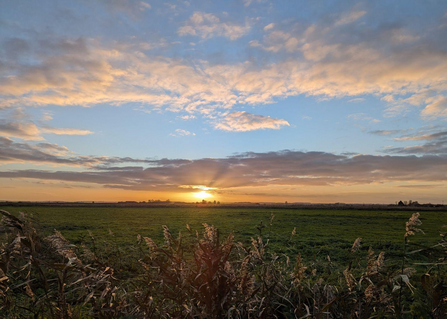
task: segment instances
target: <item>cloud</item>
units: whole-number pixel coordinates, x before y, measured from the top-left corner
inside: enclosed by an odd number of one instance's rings
[[[183,120],[189,120],[194,119],[197,117],[193,115],[184,115],[179,117]]]
[[[425,141],[428,141],[421,145],[417,145],[401,147],[391,147],[385,150],[387,153],[402,154],[447,154],[447,131],[440,131],[435,133],[418,135],[413,135],[395,138],[393,140],[400,142]]]
[[[145,11],[151,9],[151,4],[145,1],[133,0],[100,0],[96,2],[101,3],[107,10],[116,13],[123,13],[129,16],[134,19],[140,19]]]
[[[40,131],[38,127],[33,123],[8,122],[4,120],[0,120],[0,136],[9,137],[15,137],[20,138],[26,140],[43,140],[43,137],[40,136]]]
[[[114,167],[112,163],[124,163],[127,159],[98,157],[88,159],[97,163],[103,161],[104,165],[92,166],[86,170],[59,171],[45,170],[12,170],[0,172],[1,178],[24,178],[78,182],[99,184],[105,187],[132,190],[167,190],[183,192],[189,192],[188,185],[201,185],[223,191],[245,187],[277,187],[363,185],[382,183],[408,182],[421,184],[447,182],[447,175],[438,173],[447,171],[447,158],[443,156],[406,156],[338,155],[322,152],[305,152],[285,150],[277,152],[258,153],[250,152],[222,158],[207,158],[192,160],[181,159],[141,160],[146,166],[123,166]],[[3,160],[4,152],[0,152],[0,160]],[[28,149],[28,158],[32,155]],[[35,153],[38,149],[31,148]],[[53,155],[53,158],[63,159]]]
[[[348,100],[348,102],[352,103],[356,103],[365,101],[365,98],[356,98]]]
[[[151,9],[151,5],[149,3],[142,1],[140,1],[141,10]]]
[[[238,39],[246,34],[250,31],[251,27],[247,19],[245,25],[241,25],[228,22],[221,22],[219,18],[213,14],[196,11],[193,14],[184,26],[180,27],[177,32],[181,36],[189,35],[201,37],[203,39],[207,39],[218,36],[226,37],[232,40]]]
[[[247,7],[251,4],[253,0],[243,0],[244,6]]]
[[[441,185],[437,184],[433,185],[434,184],[416,184],[412,185],[400,185],[397,187],[406,188],[422,188],[420,189],[427,188],[432,188],[443,187],[446,185]]]
[[[366,13],[366,11],[352,11],[344,14],[335,22],[335,26],[346,25],[344,24],[349,24],[356,21],[360,18],[364,16]]]
[[[41,129],[41,131],[44,133],[49,133],[59,135],[89,135],[94,133],[88,130],[84,130],[69,128],[61,128],[46,127]]]
[[[19,121],[29,120],[30,118],[29,114],[21,107],[18,107],[11,110],[10,111],[8,115],[4,116],[4,118],[3,120],[7,119],[5,118],[7,117],[14,120]]]
[[[292,58],[276,68],[280,72],[284,72],[286,64],[295,70],[294,83],[289,86],[291,95],[294,90],[310,95],[320,95],[326,98],[365,95],[372,94],[380,97],[389,104],[388,114],[395,115],[407,108],[409,104],[426,107],[421,114],[425,118],[433,118],[437,116],[447,116],[445,97],[447,89],[447,77],[440,72],[447,72],[447,52],[438,42],[446,38],[444,34],[436,33],[430,38],[412,34],[398,25],[382,25],[374,29],[365,25],[361,27],[337,28],[327,22],[320,21],[305,28],[290,28],[286,30],[276,29],[264,36],[262,43],[258,40],[251,40],[250,45],[274,53],[293,53],[300,52],[304,59]],[[364,13],[362,11],[341,15],[338,23],[351,21]],[[350,101],[359,101],[357,97]],[[289,80],[283,80],[288,84]]]
[[[411,141],[430,140],[435,140],[440,139],[447,138],[447,131],[441,131],[443,132],[439,132],[430,134],[419,135],[407,136],[393,139],[396,141]]]
[[[260,3],[266,0],[243,0],[244,6],[247,7],[249,6],[254,2]]]
[[[410,129],[396,130],[377,130],[369,131],[368,133],[376,135],[380,135],[384,136],[389,135],[395,135],[397,134],[406,132],[412,130],[411,127]]]
[[[196,134],[186,130],[181,129],[177,129],[176,128],[175,133],[168,134],[171,136],[175,136],[173,137],[180,136],[195,136]]]
[[[354,113],[356,114],[351,114],[347,116],[347,118],[352,120],[359,121],[369,121],[372,123],[377,123],[381,122],[380,120],[373,118],[369,116],[364,113]]]
[[[264,50],[276,53],[282,50],[289,52],[293,52],[298,50],[300,42],[297,38],[293,36],[289,33],[281,30],[276,30],[269,33],[264,37],[262,46],[261,44],[256,46],[261,46]]]
[[[249,46],[253,47],[257,47],[261,46],[261,45],[258,40],[252,40],[249,42]]]
[[[427,104],[428,103],[424,109],[421,113],[422,116],[427,119],[439,117],[446,117],[447,115],[447,97],[443,96],[436,96],[434,97],[430,97],[424,100]]]
[[[31,144],[27,143],[19,143],[5,137],[0,137],[0,164],[11,163],[46,164],[91,167],[102,165],[108,165],[128,163],[145,163],[149,165],[155,162],[153,160],[135,159],[128,157],[85,156],[74,156],[70,150],[64,146],[60,146],[56,144],[46,143]]]
[[[68,148],[64,146],[60,146],[56,144],[48,143],[39,143],[35,145],[35,148],[49,153],[53,155],[62,156],[66,156],[71,154],[72,153]]]
[[[228,131],[242,132],[263,129],[279,129],[283,126],[291,126],[286,120],[280,119],[271,118],[266,116],[258,115],[251,114],[244,111],[240,112],[234,112],[227,115],[227,116],[215,123],[214,127],[221,130]]]
[[[22,38],[19,46],[8,40],[1,43],[0,47],[13,53],[1,57],[0,82],[0,98],[2,107],[21,106],[73,105],[92,106],[99,104],[123,105],[135,103],[144,108],[201,113],[207,116],[231,108],[235,105],[258,105],[270,103],[291,96],[304,95],[327,99],[347,97],[355,99],[368,95],[384,99],[393,115],[411,106],[423,108],[421,116],[428,119],[447,116],[445,99],[447,95],[447,53],[443,47],[445,33],[433,31],[430,37],[424,36],[424,29],[409,42],[395,42],[395,35],[404,32],[400,25],[380,25],[374,27],[354,25],[348,28],[336,28],[324,21],[317,21],[313,24],[281,30],[276,27],[268,32],[262,40],[251,40],[249,45],[258,47],[271,57],[259,61],[255,59],[240,62],[214,63],[192,58],[178,58],[155,56],[135,46],[103,42],[97,39],[75,38],[47,38],[41,34],[30,39]],[[195,34],[200,37],[224,36],[235,39],[249,31],[250,25],[240,26],[221,21],[218,16],[197,11],[179,31],[183,34]]]
[[[12,163],[23,162],[41,164],[66,164],[77,165],[81,164],[81,160],[77,161],[73,159],[63,157],[58,154],[54,154],[54,150],[59,153],[62,151],[67,152],[67,149],[56,144],[42,143],[35,145],[24,143],[18,143],[4,137],[0,137],[0,163]]]
[[[53,118],[52,114],[49,112],[44,112],[42,116],[41,121],[46,122],[51,121]]]
[[[44,140],[42,134],[71,135],[88,135],[94,133],[90,131],[71,128],[58,128],[52,127],[46,124],[42,126],[38,126],[32,121],[30,116],[20,108],[13,110],[7,114],[3,114],[4,118],[0,120],[0,136],[6,137],[19,138],[25,140],[35,140],[33,141]],[[47,122],[53,118],[48,114],[44,114],[41,122]]]
[[[264,31],[268,31],[274,28],[275,27],[275,23],[271,23],[267,25],[263,28]]]

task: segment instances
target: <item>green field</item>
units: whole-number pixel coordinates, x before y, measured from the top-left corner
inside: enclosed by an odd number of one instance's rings
[[[445,259],[445,241],[439,235],[447,221],[447,212],[424,211],[420,216],[421,226],[415,215],[412,231],[423,229],[425,233],[406,237],[411,241],[405,245],[405,222],[413,215],[413,211],[241,208],[191,207],[185,208],[50,207],[1,207],[16,215],[25,211],[29,217],[4,215],[0,265],[0,295],[6,303],[0,297],[0,318],[28,317],[31,312],[37,318],[63,317],[51,315],[67,304],[77,312],[77,318],[149,318],[153,312],[155,318],[178,318],[202,306],[203,318],[224,318],[236,306],[243,311],[263,308],[255,317],[266,311],[283,318],[307,318],[310,310],[322,314],[310,317],[352,318],[354,308],[363,311],[362,318],[444,318],[447,311],[447,297]],[[352,243],[358,236],[362,238],[361,248],[351,252]],[[215,225],[220,232],[209,226],[202,237],[203,223]],[[219,240],[233,231],[236,240]],[[434,249],[419,249],[440,243]],[[154,240],[143,239],[137,240],[137,234]],[[206,315],[213,311],[221,311],[215,316]],[[163,225],[169,226],[171,233],[163,229]],[[182,241],[175,239],[181,231]],[[273,212],[274,218],[271,226],[269,221]],[[58,233],[54,234],[56,228],[69,242]],[[256,238],[261,229],[262,237]],[[263,318],[276,317],[269,314]]]
[[[362,237],[362,247],[365,252],[371,246],[376,250],[386,250],[389,258],[398,253],[402,248],[405,223],[413,212],[407,211],[328,210],[296,209],[240,208],[170,208],[66,207],[2,207],[15,215],[20,211],[30,213],[37,217],[45,234],[51,234],[55,228],[75,245],[88,240],[88,231],[92,232],[96,237],[115,242],[120,245],[135,244],[137,234],[153,238],[157,242],[163,242],[162,225],[167,225],[173,234],[177,234],[180,230],[186,239],[190,236],[186,228],[187,223],[194,230],[202,231],[202,222],[216,226],[224,236],[233,230],[236,240],[246,243],[259,232],[257,227],[261,221],[266,226],[263,230],[263,235],[270,240],[270,245],[280,252],[300,253],[307,257],[325,258],[328,254],[333,260],[344,259],[356,237]],[[410,239],[414,245],[431,245],[437,243],[442,226],[447,224],[447,212],[426,211],[421,213],[422,228],[426,234],[419,234]],[[275,215],[272,226],[270,226],[271,212]],[[291,232],[296,226],[296,235],[291,239]]]

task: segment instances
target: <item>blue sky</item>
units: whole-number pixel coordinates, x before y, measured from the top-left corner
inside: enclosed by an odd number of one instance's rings
[[[438,202],[444,201],[447,163],[447,3],[443,1],[289,1],[246,0],[218,1],[11,1],[0,3],[0,151],[0,200],[113,200],[161,198],[189,201],[205,186],[211,198],[227,201],[393,202],[402,199]]]

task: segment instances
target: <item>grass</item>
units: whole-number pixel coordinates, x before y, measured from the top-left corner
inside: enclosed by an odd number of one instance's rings
[[[56,229],[72,242],[78,244],[87,239],[89,230],[97,237],[109,237],[109,229],[113,234],[114,244],[123,245],[134,244],[138,234],[152,238],[156,241],[163,241],[163,225],[168,225],[173,234],[186,231],[186,224],[190,224],[191,228],[200,230],[203,223],[213,225],[227,235],[230,231],[234,232],[235,240],[247,243],[259,233],[257,227],[261,221],[266,226],[263,230],[265,236],[270,239],[272,247],[281,253],[285,248],[285,243],[289,241],[291,233],[296,227],[296,235],[293,239],[292,253],[300,253],[305,257],[320,257],[325,258],[328,254],[334,261],[346,259],[347,250],[357,237],[361,237],[365,253],[370,245],[374,250],[387,249],[391,258],[402,249],[402,229],[413,212],[401,211],[329,210],[239,208],[131,208],[46,207],[4,207],[4,209],[16,215],[20,211],[37,215],[41,223],[43,233],[49,235]],[[419,236],[417,244],[432,245],[438,242],[442,225],[447,225],[447,212],[423,212],[421,219],[424,225],[425,235]],[[273,224],[270,228],[271,213],[275,215]]]
[[[0,317],[5,318],[221,318],[432,318],[447,318],[446,258],[447,248],[446,233],[439,237],[437,230],[444,222],[445,214],[393,212],[239,209],[186,209],[38,208],[31,209],[9,208],[12,214],[2,210],[0,253]],[[439,243],[415,252],[410,243],[419,247]],[[225,229],[222,233],[205,221]],[[364,238],[359,250],[358,242],[357,235]],[[36,228],[37,213],[41,224]],[[419,234],[421,227],[427,235]],[[26,210],[33,214],[17,213]],[[230,232],[235,229],[236,239]],[[375,251],[367,246],[379,247]],[[415,267],[414,261],[422,263]]]

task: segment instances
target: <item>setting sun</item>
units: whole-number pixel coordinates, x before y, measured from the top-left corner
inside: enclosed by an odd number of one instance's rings
[[[351,318],[447,318],[447,264],[439,258],[446,255],[447,189],[447,0],[359,0],[281,1],[267,0],[199,1],[183,0],[0,0],[0,318],[43,318],[278,318]]]
[[[202,192],[193,193],[193,196],[201,200],[205,199],[212,196],[212,195],[204,191],[200,191]]]

